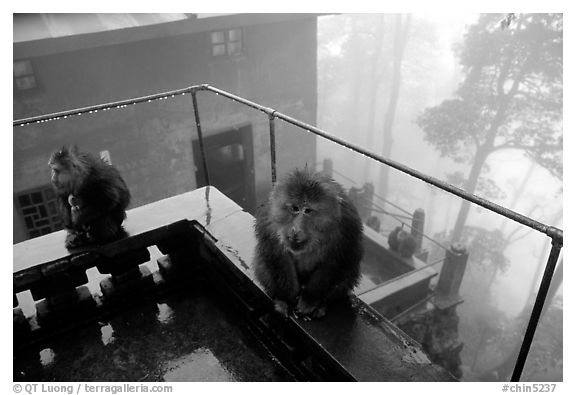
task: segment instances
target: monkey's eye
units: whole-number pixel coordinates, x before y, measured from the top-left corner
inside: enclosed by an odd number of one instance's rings
[[[300,210],[300,208],[296,205],[293,204],[289,206],[290,211],[293,213],[298,213]]]
[[[313,211],[314,210],[308,207],[307,207],[303,209],[303,213],[306,214],[312,214]]]

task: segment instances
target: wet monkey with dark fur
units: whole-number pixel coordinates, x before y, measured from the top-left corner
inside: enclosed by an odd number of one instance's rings
[[[48,164],[51,170],[51,182],[57,196],[58,206],[67,234],[64,246],[69,249],[89,245],[105,243],[119,239],[127,235],[122,226],[130,200],[130,191],[117,169],[100,158],[88,153],[81,152],[74,146],[60,149],[52,154]]]
[[[295,170],[274,187],[267,202],[257,211],[255,228],[257,241],[255,259],[255,275],[275,303],[275,309],[285,315],[292,309],[298,314],[314,317],[322,317],[326,312],[326,307],[329,302],[340,297],[347,297],[360,279],[360,264],[363,254],[363,225],[356,209],[340,185],[327,176],[305,170]]]

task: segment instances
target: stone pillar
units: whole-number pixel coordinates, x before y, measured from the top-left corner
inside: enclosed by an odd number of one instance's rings
[[[369,218],[372,212],[372,206],[374,194],[374,186],[371,182],[364,183],[361,199],[362,206],[361,213],[362,218],[365,222]]]
[[[419,208],[414,211],[412,218],[411,234],[415,241],[417,246],[416,253],[420,253],[422,248],[424,230],[425,218],[425,210]]]
[[[446,253],[445,259],[436,289],[437,296],[444,299],[459,299],[459,291],[465,271],[469,254],[464,246],[458,243],[454,243]]]

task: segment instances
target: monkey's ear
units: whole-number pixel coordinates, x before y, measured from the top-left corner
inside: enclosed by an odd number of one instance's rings
[[[49,162],[48,163],[49,165],[60,160],[63,156],[67,155],[67,148],[66,146],[62,146],[61,148],[54,151],[52,153],[50,156]]]
[[[75,144],[74,144],[69,147],[69,152],[74,155],[77,155],[79,152],[78,146]]]

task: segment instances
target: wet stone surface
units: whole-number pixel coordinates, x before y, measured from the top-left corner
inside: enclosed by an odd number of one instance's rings
[[[235,381],[293,381],[292,377],[252,335],[236,313],[205,287],[196,284],[188,289],[172,293],[156,303],[145,303],[120,313],[109,321],[96,323],[69,331],[48,342],[29,349],[15,351],[13,376],[15,381]]]

